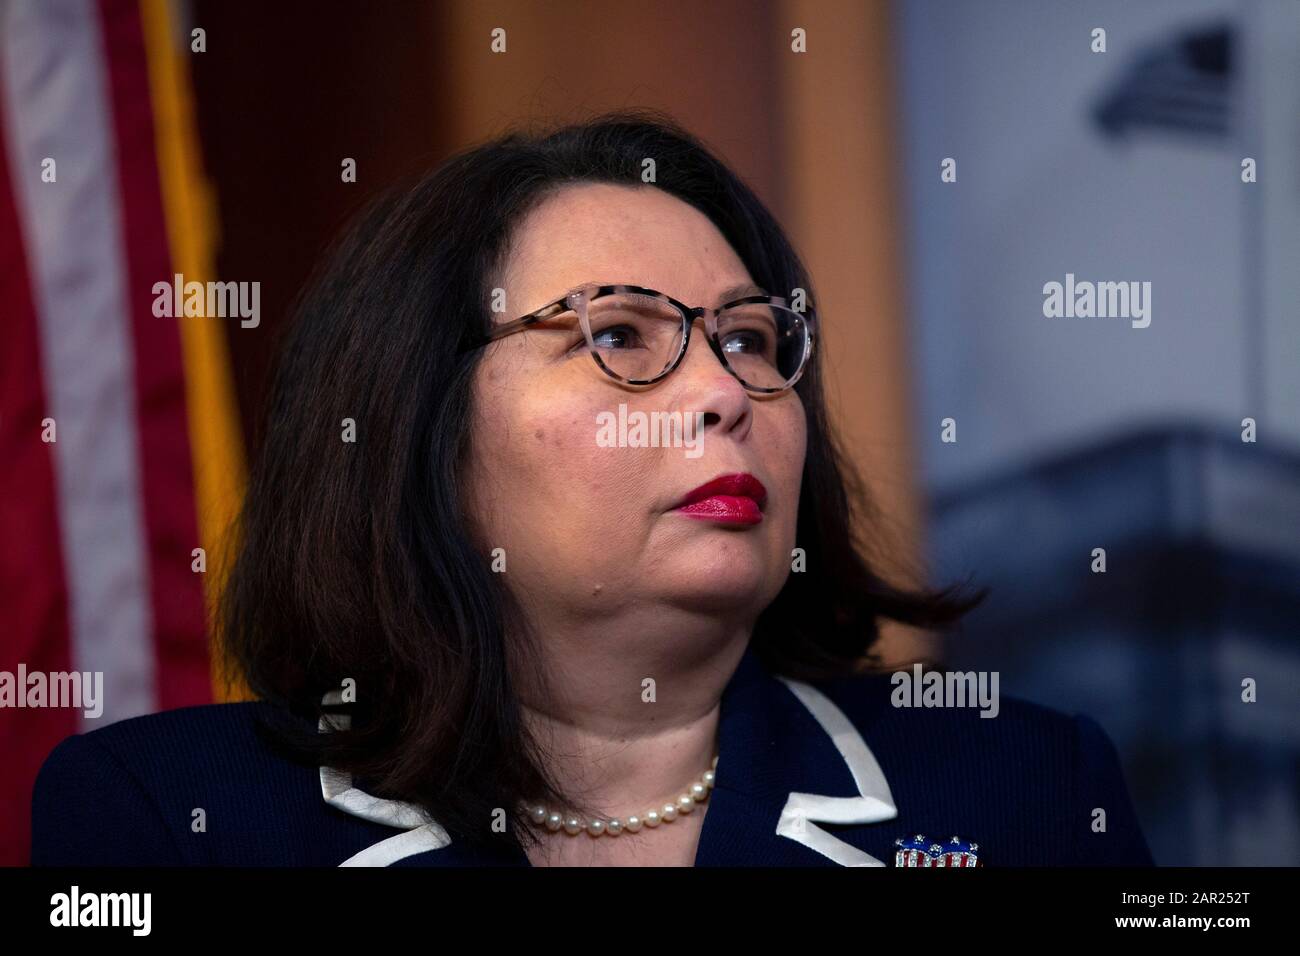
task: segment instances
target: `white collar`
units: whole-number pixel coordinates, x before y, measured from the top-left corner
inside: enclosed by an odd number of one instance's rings
[[[843,797],[792,791],[777,821],[775,833],[805,846],[843,866],[883,867],[887,864],[825,830],[816,824],[870,824],[897,818],[898,811],[888,783],[878,762],[856,727],[825,694],[808,684],[781,677],[776,677],[801,702],[829,738],[847,766],[859,793],[855,796]],[[450,846],[450,836],[418,806],[407,802],[378,798],[354,786],[352,774],[327,767],[320,767],[320,781],[325,802],[353,816],[406,831],[373,844],[344,861],[340,866],[387,866],[408,856]],[[322,732],[350,727],[349,715],[322,715],[318,728]],[[323,704],[341,704],[341,691],[335,690],[325,695]]]
[[[816,823],[849,824],[870,824],[897,818],[898,812],[889,785],[876,758],[855,726],[825,694],[805,683],[778,677],[800,701],[827,734],[847,765],[859,792],[856,797],[837,797],[792,791],[777,823],[777,834],[799,842],[837,863],[846,866],[884,867],[885,863],[817,826]]]
[[[322,794],[325,802],[353,816],[373,822],[401,829],[406,831],[373,844],[343,861],[339,866],[388,866],[408,856],[445,847],[451,843],[450,836],[417,805],[407,802],[378,798],[354,786],[351,773],[324,766],[319,769]],[[350,715],[321,715],[318,726],[319,732],[328,732],[332,729],[345,730],[350,727]],[[332,690],[323,697],[323,704],[341,704],[341,690]]]

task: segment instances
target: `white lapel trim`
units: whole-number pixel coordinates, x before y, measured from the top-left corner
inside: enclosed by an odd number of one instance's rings
[[[882,769],[857,729],[831,700],[810,685],[781,677],[782,681],[808,710],[829,737],[847,765],[860,795],[845,797],[791,792],[777,823],[776,834],[794,840],[843,866],[884,867],[885,863],[822,829],[816,823],[877,823],[897,817],[897,809]],[[340,866],[387,866],[408,856],[445,847],[452,842],[446,831],[414,804],[378,798],[354,786],[352,774],[329,767],[319,768],[324,800],[347,814],[407,831],[373,844],[344,861]],[[320,718],[320,732],[327,732],[330,724],[341,730],[351,725],[349,715],[327,715]]]
[[[449,835],[420,808],[412,803],[378,798],[354,786],[352,774],[322,765],[320,769],[321,790],[325,802],[351,815],[376,823],[403,829],[407,832],[382,840],[360,851],[342,862],[339,866],[388,866],[401,859],[419,853],[443,848],[451,843]],[[318,725],[320,732],[329,732],[330,728],[344,730],[350,726],[350,715],[322,715]],[[329,704],[331,695],[327,694],[325,702]]]
[[[386,867],[401,859],[423,852],[440,849],[448,845],[450,841],[446,833],[440,826],[430,823],[373,844],[339,864],[340,867]]]
[[[806,683],[778,677],[807,709],[830,738],[847,765],[859,792],[857,797],[842,797],[792,792],[778,820],[776,834],[793,840],[844,866],[884,867],[885,863],[815,825],[817,823],[874,823],[896,818],[898,814],[888,783],[878,762],[859,732],[839,708],[821,692]]]

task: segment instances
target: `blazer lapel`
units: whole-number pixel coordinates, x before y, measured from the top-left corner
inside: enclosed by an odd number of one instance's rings
[[[883,861],[819,825],[872,824],[896,818],[899,813],[881,767],[856,727],[826,695],[806,683],[769,675],[749,649],[722,698],[718,772],[704,820],[696,865],[886,866]]]
[[[388,866],[407,857],[448,846],[451,841],[446,831],[414,804],[376,797],[354,786],[352,774],[329,767],[321,767],[319,771],[323,799],[328,804],[359,818],[396,828],[402,832],[373,844],[341,862],[338,866]],[[331,714],[321,716],[318,728],[320,732],[328,732],[332,729],[345,730],[350,726],[350,716],[345,714]],[[339,691],[332,691],[323,698],[326,705],[339,703]]]
[[[786,679],[780,679],[807,709],[830,739],[852,775],[857,794],[845,797],[797,792],[791,792],[776,828],[777,834],[805,845],[836,863],[847,866],[886,866],[881,860],[818,827],[817,823],[844,824],[871,824],[896,818],[898,814],[890,789],[878,762],[855,727],[825,695],[809,685]]]

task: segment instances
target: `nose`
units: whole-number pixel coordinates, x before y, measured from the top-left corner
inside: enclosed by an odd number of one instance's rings
[[[748,435],[753,422],[753,403],[747,390],[723,363],[704,331],[702,319],[697,313],[688,349],[679,366],[669,380],[676,387],[675,404],[688,413],[704,413],[703,426],[716,434],[728,434],[740,441]]]

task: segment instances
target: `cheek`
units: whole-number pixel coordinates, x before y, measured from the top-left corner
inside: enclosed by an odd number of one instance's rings
[[[561,549],[573,558],[588,549],[616,550],[620,538],[633,536],[643,527],[648,473],[628,450],[604,448],[597,444],[597,414],[609,404],[583,398],[580,390],[564,387],[550,387],[535,378],[528,393],[511,389],[484,396],[478,421],[479,435],[476,474],[481,476],[482,512],[488,516],[488,532],[504,545],[554,559]],[[485,380],[486,390],[495,387],[490,377]]]
[[[772,477],[780,483],[782,500],[788,504],[782,511],[783,538],[787,544],[793,542],[796,532],[799,499],[806,453],[807,438],[806,421],[802,404],[796,401],[780,410],[773,424],[774,439],[771,446],[771,457],[769,461]]]
[[[797,400],[773,409],[771,428],[772,439],[769,445],[771,458],[769,464],[774,476],[779,475],[788,492],[797,492],[801,480],[806,454],[807,432],[803,405]]]
[[[635,465],[636,451],[601,447],[597,442],[597,414],[605,406],[588,408],[569,403],[562,412],[539,415],[531,421],[527,454],[536,470],[553,476],[553,484],[546,497],[556,509],[564,512],[597,517],[602,514],[631,514],[641,496],[634,493],[640,470]]]

